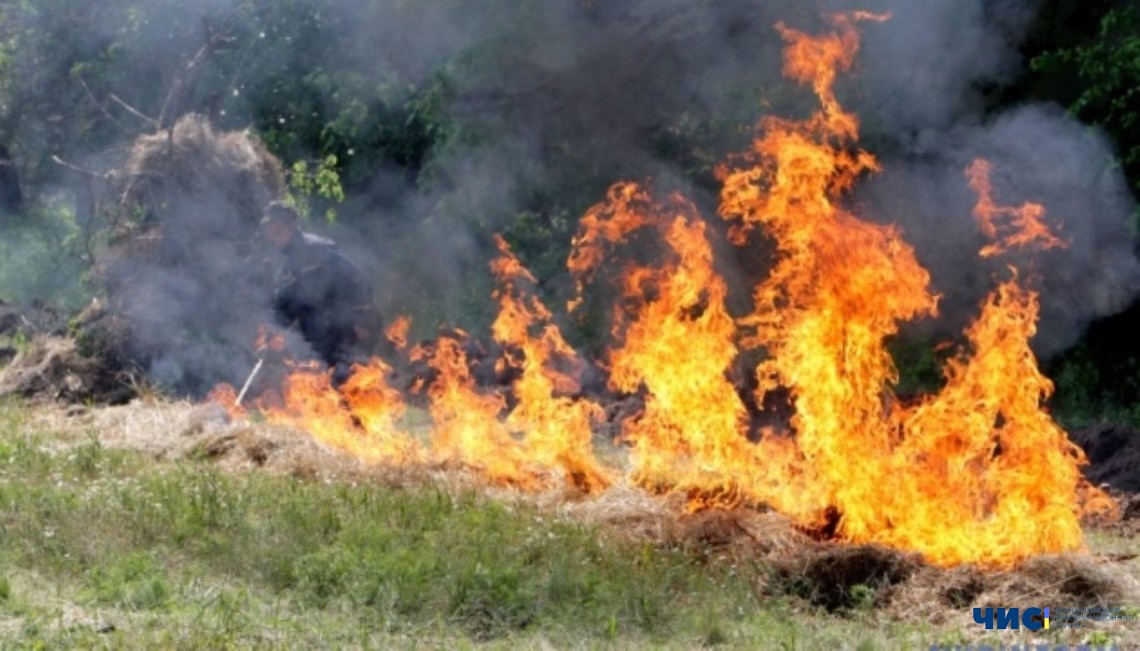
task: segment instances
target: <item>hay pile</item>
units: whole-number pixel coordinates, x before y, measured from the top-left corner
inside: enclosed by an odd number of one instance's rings
[[[0,397],[12,395],[27,399],[74,402],[95,402],[119,404],[129,400],[135,393],[132,380],[117,361],[85,349],[82,342],[68,336],[65,319],[59,312],[45,305],[14,306],[0,301]]]
[[[121,180],[118,196],[120,237],[144,248],[182,255],[192,252],[194,238],[225,239],[238,243],[247,243],[255,230],[265,204],[281,196],[284,190],[284,177],[281,164],[254,135],[248,132],[216,132],[205,117],[192,114],[181,118],[170,132],[165,131],[140,137],[132,146],[127,160],[115,176]],[[139,209],[141,220],[131,218]],[[192,250],[180,249],[177,245],[189,246]]]
[[[109,351],[141,368],[152,381],[176,393],[201,396],[219,381],[233,382],[248,372],[251,346],[258,324],[265,321],[272,282],[271,262],[257,240],[257,227],[264,205],[284,192],[284,175],[279,161],[249,132],[216,132],[204,117],[191,114],[179,120],[172,130],[137,138],[120,168],[109,174],[113,187],[103,212],[109,224],[110,246],[97,262],[94,276],[107,295],[106,318],[98,319],[97,334]]]
[[[113,365],[100,358],[82,355],[73,339],[58,336],[44,335],[34,339],[16,352],[10,362],[0,370],[0,396],[13,395],[22,397],[71,402],[98,402],[110,404],[123,404],[136,394],[129,380]]]

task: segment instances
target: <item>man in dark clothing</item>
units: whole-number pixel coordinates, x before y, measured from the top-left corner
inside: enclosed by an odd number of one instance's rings
[[[303,337],[334,372],[334,381],[338,384],[347,378],[351,364],[366,362],[382,338],[382,321],[373,301],[370,288],[359,268],[341,253],[332,240],[301,231],[297,211],[284,202],[274,201],[267,206],[262,224],[266,238],[283,253],[284,261],[277,278],[273,304],[277,320],[286,328],[296,323]]]

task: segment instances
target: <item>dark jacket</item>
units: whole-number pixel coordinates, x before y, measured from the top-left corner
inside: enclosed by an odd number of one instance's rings
[[[380,316],[373,302],[370,288],[359,268],[342,254],[333,241],[308,233],[299,232],[283,250],[284,262],[278,275],[274,297],[274,309],[279,322],[287,327],[296,322],[302,335],[329,367],[366,361],[379,341],[383,328]],[[362,331],[364,337],[358,336],[357,329]]]

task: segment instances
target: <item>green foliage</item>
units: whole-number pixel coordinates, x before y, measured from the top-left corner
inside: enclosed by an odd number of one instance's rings
[[[894,389],[896,394],[903,397],[911,397],[936,393],[945,383],[942,367],[945,358],[938,354],[938,347],[929,338],[899,336],[888,342],[888,349],[894,361],[898,376]]]
[[[6,225],[0,221],[0,299],[26,304],[39,300],[68,309],[77,308],[89,299],[89,291],[84,280],[89,266],[89,240],[76,222],[73,208],[55,200],[34,210],[27,222]]]
[[[165,570],[159,562],[148,553],[136,552],[91,569],[88,573],[88,580],[92,594],[92,598],[96,603],[133,610],[151,610],[165,608],[171,597],[171,589],[165,575]]]
[[[1070,110],[1087,121],[1104,127],[1116,139],[1121,159],[1136,191],[1140,189],[1140,112],[1140,23],[1133,9],[1114,9],[1103,15],[1098,36],[1093,42],[1047,52],[1034,58],[1031,63],[1032,69],[1040,73],[1049,73],[1061,68],[1073,68],[1082,82],[1077,97],[1070,106]]]
[[[312,217],[312,206],[315,201],[323,200],[324,203],[344,203],[345,196],[337,166],[337,156],[330,155],[319,161],[310,170],[310,163],[303,160],[295,162],[290,168],[288,178],[291,202],[304,217]],[[329,223],[335,223],[337,214],[335,208],[330,205],[324,210],[324,218]]]
[[[1099,363],[1087,345],[1081,344],[1051,363],[1047,371],[1054,384],[1054,393],[1050,400],[1050,406],[1055,417],[1067,427],[1077,428],[1100,422],[1116,422],[1140,427],[1140,404],[1134,398],[1140,394],[1140,359],[1126,355],[1108,365]]]

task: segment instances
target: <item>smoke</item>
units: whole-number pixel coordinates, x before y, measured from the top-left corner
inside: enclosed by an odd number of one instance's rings
[[[915,246],[921,261],[931,269],[936,290],[943,295],[938,333],[956,333],[973,314],[995,279],[1011,262],[1028,274],[1031,286],[1040,292],[1042,311],[1034,347],[1040,355],[1051,356],[1074,344],[1091,320],[1123,311],[1140,293],[1140,262],[1135,253],[1135,236],[1130,225],[1136,206],[1106,138],[1097,130],[1084,126],[1053,104],[1029,104],[996,111],[987,110],[986,92],[1009,82],[1022,66],[1017,47],[1040,4],[1027,2],[936,2],[894,4],[891,22],[867,28],[858,71],[847,83],[848,105],[858,113],[885,170],[862,187],[854,199],[865,215],[902,225],[906,239]],[[970,213],[977,198],[964,181],[963,170],[978,156],[993,162],[994,199],[1001,205],[1019,205],[1028,200],[1045,205],[1049,225],[1067,241],[1067,248],[1042,252],[1025,251],[991,262],[978,260],[977,251],[985,244]]]
[[[1140,288],[1140,270],[1128,221],[1135,206],[1104,137],[1071,119],[1053,106],[1023,106],[972,125],[959,125],[942,132],[930,131],[915,139],[907,150],[884,158],[884,172],[865,186],[858,196],[875,216],[901,225],[907,240],[915,246],[921,260],[932,272],[935,289],[943,295],[940,333],[955,332],[971,317],[995,278],[1009,276],[1004,265],[1015,264],[1040,294],[1042,311],[1034,347],[1040,355],[1056,354],[1074,343],[1092,319],[1119,312],[1130,304]],[[1044,205],[1049,225],[1068,245],[1042,252],[1023,250],[983,263],[976,254],[985,243],[969,213],[977,198],[965,183],[963,171],[976,156],[993,162],[994,199],[1002,205],[1019,205],[1027,200]]]
[[[413,173],[391,162],[366,171],[335,227],[325,228],[375,279],[382,310],[390,317],[410,310],[426,332],[438,321],[489,323],[491,234],[504,229],[526,241],[528,218],[554,242],[568,244],[577,219],[614,181],[653,178],[658,186],[681,188],[715,221],[716,187],[711,168],[728,153],[746,148],[757,118],[767,113],[800,114],[814,108],[810,91],[782,80],[778,20],[808,32],[826,29],[825,12],[856,9],[892,12],[890,22],[863,25],[863,47],[853,72],[839,82],[839,99],[861,119],[865,147],[880,157],[885,169],[850,197],[860,215],[900,224],[943,295],[943,325],[952,332],[971,316],[1002,266],[977,259],[982,240],[970,212],[974,199],[962,172],[979,155],[994,162],[995,199],[1003,204],[1039,201],[1070,246],[1018,260],[1042,292],[1043,312],[1036,348],[1047,355],[1071,345],[1091,320],[1118,311],[1134,299],[1140,288],[1140,271],[1128,226],[1134,206],[1105,139],[1053,106],[1031,105],[993,112],[990,95],[1025,68],[1018,47],[1042,3],[1031,0],[871,0],[775,1],[602,0],[386,2],[328,0],[303,23],[281,22],[285,12],[242,0],[200,0],[174,4],[170,21],[156,15],[132,27],[147,35],[136,49],[118,52],[120,64],[165,88],[156,62],[195,51],[197,35],[184,27],[205,16],[216,26],[232,25],[240,44],[212,62],[234,87],[219,104],[226,127],[240,127],[255,121],[254,92],[271,93],[276,84],[326,71],[351,72],[328,79],[364,79],[360,87],[399,97],[438,82],[441,116],[450,134]],[[185,377],[234,380],[234,359],[219,361],[220,349],[184,354],[153,372],[182,384]],[[550,292],[565,283],[564,249],[522,251]],[[314,79],[306,104],[293,110],[351,104],[350,92]],[[152,332],[163,329],[185,311],[166,305],[145,321]],[[108,9],[93,33],[115,35],[123,17]],[[242,269],[246,258],[218,261],[219,268]],[[244,296],[238,311],[266,302]],[[139,106],[145,101],[128,89],[119,94]],[[752,273],[725,268],[731,279]],[[204,207],[230,199],[205,197]],[[196,97],[187,105],[200,108],[207,98]],[[172,288],[167,296],[195,295]],[[255,70],[267,79],[242,77]]]
[[[781,79],[781,41],[772,27],[778,20],[808,31],[826,29],[825,12],[861,8],[891,12],[890,22],[863,26],[863,45],[854,72],[840,81],[840,100],[860,117],[865,145],[881,158],[885,172],[869,180],[852,199],[862,215],[899,224],[934,277],[935,290],[944,295],[938,332],[959,332],[1008,262],[1017,262],[1042,294],[1042,316],[1034,347],[1049,356],[1073,344],[1091,320],[1120,311],[1140,293],[1140,271],[1129,226],[1134,206],[1107,140],[1052,105],[1027,105],[993,112],[990,96],[1025,68],[1018,49],[1041,4],[1026,0],[933,0],[929,2],[829,2],[825,4],[627,0],[595,3],[547,2],[522,20],[493,1],[471,27],[451,25],[443,12],[430,17],[444,23],[429,31],[464,36],[461,47],[488,47],[525,26],[530,40],[511,41],[507,56],[491,57],[458,79],[451,115],[485,134],[479,146],[440,153],[435,160],[440,182],[409,206],[421,216],[403,214],[389,223],[418,225],[394,276],[407,278],[407,256],[432,259],[428,287],[456,287],[447,275],[478,269],[490,254],[486,239],[474,234],[509,226],[521,211],[551,211],[551,204],[571,208],[570,224],[585,206],[564,197],[596,201],[610,181],[648,178],[692,193],[714,221],[715,184],[692,184],[694,160],[676,155],[671,145],[704,147],[709,161],[747,146],[749,124],[762,113],[811,110],[810,93]],[[1029,200],[1044,204],[1050,221],[1069,243],[1068,248],[987,263],[976,256],[983,242],[971,212],[975,199],[962,173],[976,156],[993,161],[996,201],[1016,205]],[[456,229],[447,211],[463,214],[476,229]],[[737,130],[707,128],[718,120],[741,125]]]

